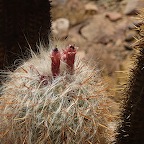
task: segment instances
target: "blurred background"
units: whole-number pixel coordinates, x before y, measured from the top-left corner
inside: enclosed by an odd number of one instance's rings
[[[136,26],[140,25],[142,22],[135,16],[138,14],[138,10],[144,7],[144,0],[52,0],[52,21],[53,19],[52,25],[53,33],[54,37],[59,37],[59,41],[65,41],[66,44],[74,44],[79,47],[79,56],[88,60],[91,60],[93,64],[99,67],[102,72],[102,76],[105,81],[109,83],[109,87],[108,90],[113,97],[116,101],[120,101],[122,97],[121,96],[121,91],[123,87],[126,82],[128,75],[128,70],[131,64],[130,60],[134,53],[134,50],[137,34]]]

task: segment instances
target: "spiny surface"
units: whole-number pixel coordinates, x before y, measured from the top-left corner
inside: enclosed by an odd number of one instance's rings
[[[100,77],[100,71],[96,69],[92,69],[88,64],[82,62],[82,60],[75,59],[74,72],[70,74],[67,70],[67,65],[65,61],[61,61],[60,72],[58,76],[54,77],[51,71],[51,52],[41,49],[39,55],[35,55],[33,54],[32,58],[25,62],[13,72],[9,74],[9,79],[3,85],[3,89],[0,106],[0,113],[1,117],[0,122],[0,142],[3,143],[8,144],[12,143],[16,144],[20,143],[33,144],[43,144],[47,143],[50,144],[61,144],[59,143],[76,144],[76,143],[85,144],[89,143],[106,144],[111,143],[112,138],[113,134],[113,129],[109,126],[115,119],[111,112],[111,108],[114,104],[112,100],[109,99],[106,93],[106,88],[103,82]]]
[[[143,36],[144,28],[144,24],[142,23],[143,24],[138,27],[139,32],[139,36],[137,46],[139,52],[136,56],[134,63],[134,68],[132,68],[127,86],[124,95],[125,93],[125,100],[123,104],[123,107],[121,117],[121,121],[118,128],[117,140],[116,143],[119,144],[130,144],[130,143],[134,144],[138,143],[139,144],[143,144],[144,142],[144,114],[143,116],[144,110],[144,66],[144,47],[143,49],[144,41]],[[144,15],[144,10],[142,10],[139,15],[141,20],[143,21]]]

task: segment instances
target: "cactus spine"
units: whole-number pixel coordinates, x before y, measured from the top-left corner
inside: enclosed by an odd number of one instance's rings
[[[129,76],[129,81],[127,85],[126,90],[124,94],[126,95],[126,98],[123,105],[123,108],[121,116],[121,122],[118,128],[118,133],[116,143],[119,144],[134,144],[138,143],[139,144],[143,144],[144,142],[144,114],[143,116],[144,110],[144,45],[144,39],[142,33],[143,35],[144,28],[144,24],[143,24],[138,27],[139,33],[139,38],[138,42],[137,47],[139,51],[135,59],[134,67],[131,71],[130,78]],[[139,15],[141,20],[143,21],[144,15],[144,11],[142,10]]]
[[[76,47],[72,46],[68,46],[66,49],[60,52],[58,49],[53,49],[52,52],[41,49],[39,55],[33,55],[33,57],[22,65],[9,75],[9,79],[4,83],[0,106],[0,115],[1,113],[0,126],[1,136],[0,142],[8,144],[12,143],[15,144],[19,143],[34,144],[46,144],[44,143],[53,144],[57,144],[64,143],[68,144],[83,143],[89,143],[106,144],[111,143],[113,135],[113,130],[110,126],[111,122],[115,122],[115,118],[112,114],[111,107],[113,107],[114,103],[111,99],[109,99],[105,91],[106,89],[100,77],[99,70],[92,68],[77,58],[75,60]],[[61,59],[59,65],[59,57]]]

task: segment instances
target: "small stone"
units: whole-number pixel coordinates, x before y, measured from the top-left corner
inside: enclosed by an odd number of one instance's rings
[[[139,0],[129,0],[124,11],[124,14],[127,15],[131,15],[136,14],[137,10],[137,5],[138,7]]]
[[[90,23],[89,23],[83,27],[82,27],[80,31],[82,36],[89,41],[92,41],[96,43],[101,43],[106,44],[113,40],[113,36],[114,36],[116,30],[115,29],[113,25],[109,20],[105,19],[105,17],[100,15],[95,15],[97,16],[94,16]]]
[[[122,18],[122,15],[120,13],[116,12],[107,12],[106,14],[106,18],[107,17],[112,21],[116,21]]]
[[[98,12],[98,8],[95,3],[91,3],[93,2],[89,3],[85,5],[85,9],[86,13],[91,14],[92,14],[92,15],[97,13]]]
[[[61,37],[62,36],[66,36],[68,32],[70,25],[70,23],[68,19],[64,18],[60,18],[56,20],[52,23],[52,28],[53,32],[55,35],[59,35]]]

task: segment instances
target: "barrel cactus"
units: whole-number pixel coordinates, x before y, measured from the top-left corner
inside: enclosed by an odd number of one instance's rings
[[[78,58],[77,53],[77,47],[70,45],[63,49],[62,48],[51,45],[49,49],[43,48],[40,45],[40,54],[32,53],[30,59],[26,61],[13,72],[9,72],[9,75],[7,79],[3,84],[0,100],[0,113],[1,117],[0,122],[0,143],[7,144],[23,144],[21,143],[30,144],[46,144],[44,143],[53,144],[74,144],[78,143],[82,144],[87,143],[107,144],[112,142],[114,134],[114,127],[110,125],[115,124],[115,116],[113,113],[112,108],[115,104],[108,96],[106,92],[106,85],[100,77],[100,71],[96,68],[91,67],[88,62]]]
[[[121,117],[121,120],[118,126],[117,131],[116,140],[116,144],[134,144],[138,143],[139,144],[143,144],[144,142],[144,118],[143,114],[144,110],[144,89],[143,91],[144,85],[144,47],[143,49],[144,41],[143,34],[144,30],[144,26],[143,22],[144,16],[144,11],[143,9],[139,12],[138,16],[141,21],[137,27],[136,26],[137,31],[138,29],[137,42],[135,47],[137,51],[136,50],[134,61],[130,72],[128,81],[126,85],[126,87],[123,94],[124,94],[125,97],[123,102],[122,105],[122,109],[120,117]]]

